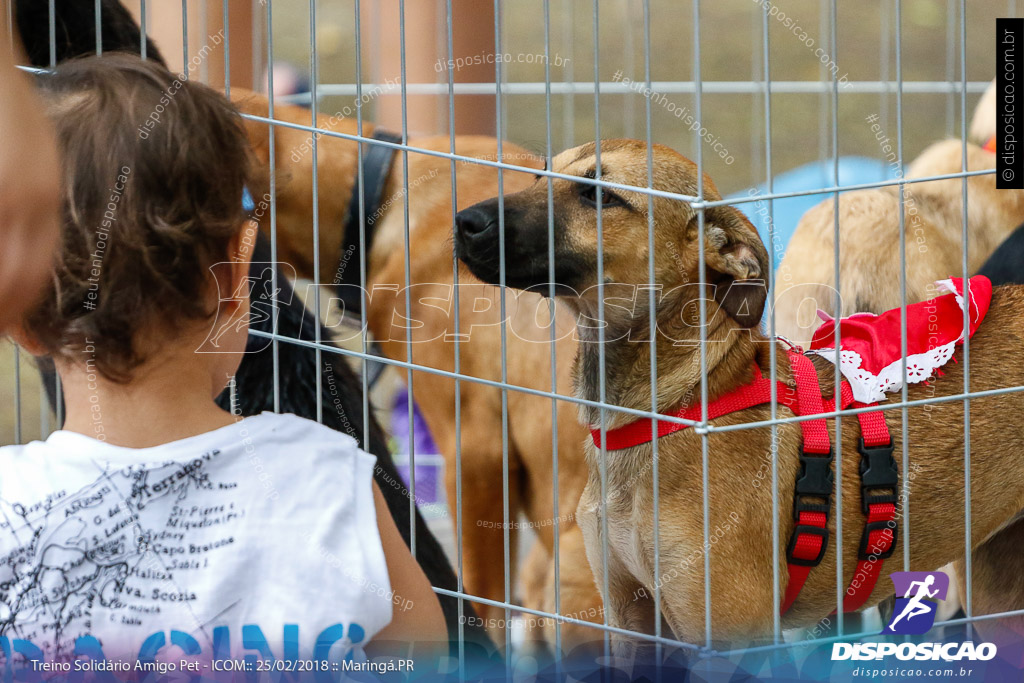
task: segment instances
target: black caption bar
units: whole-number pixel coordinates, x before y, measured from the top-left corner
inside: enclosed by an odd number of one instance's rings
[[[1024,134],[1021,127],[1022,108],[1016,105],[1016,93],[1019,83],[1024,76],[1021,72],[1024,34],[1024,18],[996,18],[996,57],[997,61],[996,96],[997,179],[996,184],[997,189],[1024,189],[1024,149],[1016,136]]]

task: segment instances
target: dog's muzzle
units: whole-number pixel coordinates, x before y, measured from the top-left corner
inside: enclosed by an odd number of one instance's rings
[[[455,217],[455,223],[458,239],[465,244],[479,244],[486,240],[497,240],[498,228],[497,216],[491,212],[482,210],[474,206],[457,213]]]
[[[454,239],[458,256],[478,278],[486,282],[497,284],[498,272],[499,239],[498,216],[495,212],[473,206],[456,213]]]

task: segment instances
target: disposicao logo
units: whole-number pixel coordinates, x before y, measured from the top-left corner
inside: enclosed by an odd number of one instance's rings
[[[945,599],[949,588],[949,576],[942,572],[895,572],[890,575],[896,590],[896,598],[892,619],[881,633],[886,634],[904,634],[915,635],[927,633],[934,623],[938,601]]]
[[[949,587],[949,576],[942,572],[895,572],[890,575],[895,588],[896,596],[893,614],[881,634],[919,635],[928,632],[934,625],[938,602],[946,598]],[[963,660],[990,660],[996,655],[997,649],[993,643],[951,642],[947,643],[926,642],[922,643],[903,642],[899,643],[891,642],[843,643],[833,643],[831,660],[877,660],[893,655],[900,660],[937,660],[950,661]]]

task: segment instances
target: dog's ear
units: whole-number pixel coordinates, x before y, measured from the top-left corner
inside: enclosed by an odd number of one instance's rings
[[[749,328],[759,325],[767,299],[768,254],[752,224],[736,208],[729,206],[719,206],[707,210],[705,224],[705,262],[709,272],[709,281],[717,283],[715,297],[719,304],[740,326]]]

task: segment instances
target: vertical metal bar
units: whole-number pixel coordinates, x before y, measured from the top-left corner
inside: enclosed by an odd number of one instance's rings
[[[199,19],[199,32],[200,40],[205,42],[208,38],[208,0],[200,0]],[[209,67],[206,59],[202,58],[199,65],[200,75],[200,81],[204,83],[209,83]]]
[[[958,37],[955,19],[955,8],[956,0],[947,0],[946,9],[946,82],[953,83],[955,78],[956,54],[956,41]],[[955,93],[951,90],[945,95],[946,117],[946,136],[953,136],[956,116],[955,107]]]
[[[881,120],[880,125],[885,130],[890,130],[889,117],[889,104],[891,92],[890,79],[890,72],[892,61],[892,35],[890,7],[888,3],[881,3],[880,8],[880,54],[879,77],[884,85],[880,90],[879,97],[880,116]]]
[[[574,70],[574,43],[576,22],[575,17],[575,0],[564,0],[564,5],[562,13],[562,20],[563,32],[562,37],[564,45],[570,56],[564,66],[563,77],[566,82],[573,83],[575,79]],[[574,146],[575,106],[575,95],[570,93],[563,96],[562,148],[567,149]]]
[[[763,159],[759,152],[762,150],[764,144],[762,139],[763,129],[752,125],[749,132],[750,142],[750,151],[748,155],[748,170],[751,186],[755,186],[763,176],[764,170],[762,165]],[[763,70],[763,55],[757,50],[751,48],[750,54],[751,58],[750,66],[751,66],[750,80],[751,84],[758,82]],[[750,45],[753,46],[761,40],[762,36],[761,26],[756,20],[752,20],[750,26],[751,33],[750,38]],[[751,93],[751,107],[756,106],[756,95]]]
[[[14,438],[16,444],[22,444],[21,387],[20,358],[20,349],[18,345],[14,343],[13,348],[14,372],[14,405],[15,429]]]
[[[94,17],[96,54],[101,55],[103,51],[102,46],[102,23],[101,0],[94,0]]]
[[[836,615],[838,632],[842,635],[844,624],[843,598],[846,584],[843,579],[843,512],[842,489],[843,462],[842,441],[842,418],[838,415],[835,419],[834,457],[836,553]],[[833,264],[836,294],[834,316],[837,321],[842,318],[842,305],[840,269],[840,194],[836,191],[833,195],[833,239],[834,245]],[[834,185],[839,187],[839,156],[838,121],[839,111],[838,88],[838,70],[832,73],[831,114],[831,147]],[[831,58],[834,63],[838,60],[837,32],[838,12],[838,0],[830,0],[830,46]],[[842,380],[840,363],[833,364],[834,387],[840,387]],[[834,394],[834,407],[837,412],[842,409],[841,392],[836,390]],[[834,349],[841,349],[840,326],[835,325]]]
[[[56,66],[56,30],[55,7],[55,0],[48,0],[48,35],[49,57],[49,66],[52,68]],[[45,439],[50,432],[50,408],[45,385],[45,380],[42,381],[44,391],[40,391],[40,439]],[[13,2],[8,4],[9,9],[13,6]],[[58,393],[58,403],[60,401]]]
[[[51,68],[55,67],[57,62],[56,47],[56,27],[55,0],[48,0],[48,30],[49,52],[49,64]],[[41,378],[44,390],[40,394],[40,439],[44,439],[50,432],[49,418],[50,414],[50,408],[45,385],[45,379]],[[55,388],[56,403],[59,407],[61,398],[57,384]],[[13,6],[13,1],[7,4],[9,8]],[[60,425],[59,418],[57,424],[58,429]],[[57,377],[56,372],[53,377]]]
[[[222,19],[224,38],[224,85],[225,97],[230,98],[231,83],[230,64],[230,18],[228,0],[223,0],[222,7]]]
[[[403,199],[404,273],[404,300],[406,316],[411,316],[411,295],[410,288],[411,266],[409,188],[409,168],[408,151],[405,147],[409,144],[408,137],[407,76],[406,62],[405,0],[399,0],[399,32],[400,54],[402,143]],[[415,523],[416,509],[415,444],[415,405],[413,395],[413,376],[411,367],[407,371],[408,436],[410,491],[409,509],[410,513],[410,553],[416,558],[416,527]],[[411,325],[406,325],[406,361],[411,365],[413,361],[412,354],[412,334]]]
[[[277,260],[278,249],[277,232],[276,164],[276,124],[270,123],[269,128],[269,158],[270,180],[269,184],[270,206],[271,260],[273,264],[271,276],[273,294],[276,298],[278,290],[277,279],[278,275]],[[268,118],[274,121],[274,79],[272,66],[273,62],[273,41],[272,0],[266,0],[267,67],[268,101]],[[278,303],[274,301],[272,307],[273,404],[275,412],[280,412],[280,361],[278,333]]]
[[[908,399],[907,368],[907,294],[906,290],[907,268],[906,264],[905,185],[899,184],[899,242],[900,264],[900,290],[901,300],[900,325],[902,388],[901,392],[902,402],[906,403]],[[901,443],[902,455],[901,464],[903,475],[903,571],[909,571],[910,563],[910,522],[909,499],[909,477],[908,410],[905,405],[901,410]],[[900,165],[899,178],[904,179],[903,132],[903,81],[902,58],[902,2],[897,2],[895,6],[896,18],[895,24],[896,42],[895,48],[897,87],[897,153]]]
[[[59,429],[63,427],[64,419],[64,409],[63,398],[62,381],[59,375],[55,373],[54,377],[55,379],[56,411],[55,427]]]
[[[148,44],[148,25],[147,4],[147,0],[141,0],[140,5],[140,18],[141,48],[140,53],[143,60],[147,60]],[[51,8],[53,3],[54,0],[51,0]]]
[[[827,158],[831,140],[828,131],[830,104],[829,93],[823,88],[819,94],[818,101],[819,125],[818,124],[819,162]],[[818,4],[819,24],[819,35],[823,36],[830,35],[830,5],[828,0],[820,0]],[[828,69],[827,65],[819,61],[818,68],[819,72],[818,79],[824,82]]]
[[[51,431],[50,420],[50,406],[46,390],[40,392],[40,422],[39,439],[44,440]],[[41,388],[45,389],[45,380],[41,379]]]
[[[361,346],[362,355],[361,360],[362,407],[364,431],[363,443],[368,449],[370,441],[370,391],[367,358],[368,348],[367,311],[369,300],[367,285],[367,273],[368,255],[366,251],[365,225],[366,209],[363,193],[364,177],[363,165],[364,144],[361,140],[356,144],[357,160],[356,171],[357,175],[356,182],[359,190],[356,194],[359,213],[358,229],[359,233],[359,258],[361,298],[360,314]],[[361,55],[362,45],[361,6],[360,0],[355,0],[354,7],[356,102],[356,119],[358,136],[363,137],[362,59]]]
[[[454,326],[453,342],[454,346],[455,400],[455,445],[456,489],[455,514],[456,520],[457,564],[457,584],[460,595],[464,590],[464,559],[462,505],[461,405],[461,383],[458,377],[461,371],[460,342],[459,260],[453,242],[453,288]],[[452,217],[452,226],[454,231],[454,217],[458,208],[456,163],[454,156],[456,149],[455,141],[454,70],[447,67],[448,96],[449,149],[453,157],[450,161],[450,174]],[[452,0],[446,0],[446,11],[447,63],[452,64],[454,47]],[[465,672],[464,599],[460,596],[458,602],[459,618],[459,672]]]
[[[190,75],[188,66],[189,62],[189,49],[188,26],[188,21],[187,0],[181,0],[182,14],[182,35],[183,57],[183,70],[184,78],[188,79]]]
[[[57,62],[56,51],[55,1],[56,0],[48,0],[48,7],[49,54],[49,64],[51,68],[55,67]],[[9,8],[13,6],[13,3],[9,3]]]
[[[320,285],[321,281],[320,262],[319,205],[318,178],[318,134],[314,132],[311,136],[312,185],[313,255],[314,304],[313,309],[320,317]],[[317,130],[317,112],[319,101],[317,94],[318,76],[318,60],[316,31],[317,21],[317,0],[309,0],[310,77],[311,113],[311,127]],[[321,325],[317,323],[314,327],[315,347],[314,351],[317,371],[315,389],[317,422],[323,423],[323,406],[322,387],[323,377]]]
[[[601,443],[599,451],[599,467],[602,508],[601,520],[603,584],[602,593],[606,601],[609,594],[608,502],[607,479],[606,412],[607,397],[604,316],[604,265],[602,203],[603,188],[598,184],[595,191],[596,201],[597,280],[598,296],[598,314],[599,396],[599,416]],[[598,0],[593,0],[593,19],[592,36],[593,46],[594,114],[595,136],[595,177],[602,180],[601,153],[600,97],[600,45]],[[605,631],[603,640],[605,656],[610,655],[610,641],[609,632]],[[604,612],[604,624],[609,625],[607,605]]]
[[[258,67],[261,63],[264,54],[263,41],[263,33],[255,19],[255,12],[254,15],[254,21],[251,22],[251,28],[250,32],[251,38],[251,60],[253,77],[252,87],[257,90],[260,86],[260,76]]]
[[[965,560],[964,564],[965,578],[964,612],[969,619],[973,617],[972,584],[972,553],[971,464],[971,443],[970,399],[964,398],[964,451],[965,529]],[[970,392],[970,347],[969,322],[970,301],[968,259],[968,179],[965,175],[962,179],[962,274],[964,286],[963,297],[964,301],[963,320],[964,327],[963,354],[963,365],[964,369],[963,384],[965,393]],[[961,27],[960,31],[961,69],[961,119],[962,171],[966,172],[968,168],[967,145],[967,76],[966,25],[967,21],[966,0],[960,0]],[[970,637],[973,627],[968,623],[968,636]]]
[[[499,237],[500,329],[501,370],[502,463],[503,509],[504,592],[506,605],[511,603],[511,567],[510,530],[509,463],[507,365],[506,280],[504,202],[504,168],[498,167],[498,217]],[[503,131],[502,64],[500,60],[495,60],[497,162],[503,163]],[[501,0],[494,0],[494,18],[495,54],[502,54],[501,9]],[[511,610],[505,607],[505,651],[511,653]],[[506,659],[506,673],[510,673],[509,664]]]
[[[650,345],[650,383],[651,411],[658,414],[658,389],[657,348],[658,328],[656,314],[657,302],[655,260],[656,247],[655,240],[654,197],[649,192],[647,196],[648,230],[648,305]],[[659,439],[652,439],[652,494],[654,537],[653,541],[654,563],[654,628],[656,636],[662,637],[660,538],[660,496]],[[651,54],[651,15],[650,0],[643,1],[644,80],[647,92],[652,92]],[[653,190],[653,130],[651,97],[644,97],[645,118],[647,187]],[[660,642],[655,645],[655,662],[661,662],[663,646]],[[661,672],[659,667],[658,671],[659,681]],[[658,432],[652,429],[652,434]]]
[[[697,196],[700,204],[698,208],[698,253],[700,304],[700,321],[701,421],[700,425],[702,458],[702,491],[704,567],[705,647],[710,649],[712,641],[710,550],[710,538],[709,464],[708,413],[707,360],[706,354],[707,336],[706,276],[705,257],[705,215],[703,191],[703,163],[702,140],[699,130],[696,132]],[[695,91],[695,115],[697,121],[702,122],[702,83],[701,58],[700,0],[693,0],[693,67]]]
[[[622,6],[623,15],[621,19],[624,30],[622,34],[623,64],[623,72],[633,75],[635,69],[634,60],[634,40],[632,23],[633,13],[628,0]],[[623,109],[622,136],[631,138],[635,137],[635,120],[631,97],[627,96],[622,98],[623,102]]]
[[[776,308],[774,304],[775,279],[774,248],[774,199],[768,199],[769,269],[769,300],[771,313],[769,323],[770,342],[769,346],[770,366],[770,417],[772,421],[771,430],[772,523],[773,583],[773,634],[775,644],[781,643],[781,594],[778,569],[779,561],[780,536],[778,502],[778,426],[776,422],[778,409],[777,392],[777,375]],[[762,16],[763,48],[766,190],[769,196],[773,193],[771,79],[770,28],[770,4],[766,2]]]
[[[558,443],[558,399],[551,399],[552,443],[553,552],[554,612],[561,615],[560,566],[560,517]],[[552,393],[557,393],[557,370],[555,284],[554,222],[553,200],[553,182],[550,176],[546,178],[547,192],[548,238],[548,262],[550,334],[549,346],[550,358],[550,383]],[[550,63],[551,47],[550,22],[550,0],[543,0],[544,26],[545,82],[545,147],[546,159],[551,160],[553,153],[551,115],[551,82]],[[555,620],[555,656],[556,678],[560,677],[562,642],[561,620]]]

